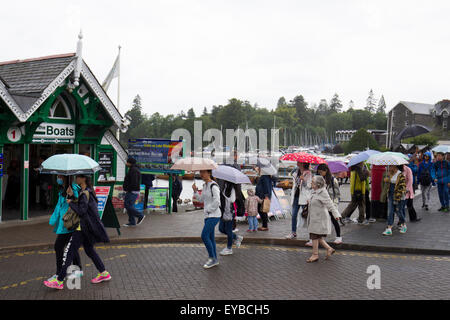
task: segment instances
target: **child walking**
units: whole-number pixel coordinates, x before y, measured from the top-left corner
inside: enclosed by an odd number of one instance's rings
[[[248,190],[247,193],[248,193],[248,197],[245,202],[245,208],[247,212],[248,216],[249,230],[248,228],[247,232],[257,232],[258,224],[257,218],[258,212],[258,204],[260,204],[264,201],[257,196],[256,196],[254,191],[252,190]]]

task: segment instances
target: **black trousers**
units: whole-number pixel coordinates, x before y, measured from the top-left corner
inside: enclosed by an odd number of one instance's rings
[[[414,208],[413,203],[413,199],[407,199],[406,201],[406,205],[408,210],[410,221],[414,221],[417,220],[417,214]]]
[[[331,220],[332,223],[335,229],[336,235],[337,237],[341,237],[341,231],[340,226],[338,220],[335,219],[331,212],[329,212]]]
[[[261,218],[262,226],[263,228],[267,228],[268,226],[268,213],[264,213],[260,210],[262,210],[262,204],[258,204],[258,212]]]
[[[68,267],[72,264],[74,257],[77,254],[80,247],[82,244],[86,254],[93,262],[100,274],[106,270],[102,261],[96,252],[93,245],[87,239],[83,232],[79,231],[76,231],[71,234],[71,237],[64,252],[63,257],[63,263],[60,271],[58,274],[58,280],[63,281],[67,275],[67,271]]]
[[[365,195],[366,217],[367,220],[371,218],[371,211],[372,213],[371,207],[371,203],[370,199],[369,192],[366,192]]]
[[[144,204],[144,210],[147,209],[148,201],[148,196],[150,187],[147,187],[146,185],[145,189]]]
[[[62,268],[63,260],[64,250],[66,246],[69,242],[71,238],[72,234],[68,232],[68,234],[58,234],[54,244],[54,248],[56,255],[56,274],[57,276],[60,272]],[[72,263],[77,266],[82,270],[81,260],[78,251],[75,251]]]
[[[172,207],[172,212],[178,212],[177,201],[179,197],[177,196],[172,195],[173,204]]]

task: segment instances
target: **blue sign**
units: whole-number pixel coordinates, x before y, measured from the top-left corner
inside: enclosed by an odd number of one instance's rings
[[[183,142],[179,140],[155,139],[129,139],[128,144],[128,155],[135,159],[140,168],[142,173],[163,173],[184,174],[184,172],[179,170],[175,171],[170,170],[170,169],[174,163],[174,158],[181,158],[183,155]]]

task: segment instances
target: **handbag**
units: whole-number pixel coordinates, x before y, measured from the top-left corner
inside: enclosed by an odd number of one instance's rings
[[[262,209],[261,211],[264,213],[268,213],[270,210],[271,200],[269,199],[264,199]]]
[[[69,207],[66,213],[64,214],[63,219],[63,224],[66,229],[70,231],[73,231],[78,228],[78,227],[80,223],[80,218],[78,214],[73,210]],[[85,194],[89,202],[89,192],[84,191]]]
[[[353,195],[354,199],[354,201],[359,202],[363,201],[364,197],[364,196],[361,190],[355,190]]]
[[[304,206],[301,214],[302,218],[306,219],[308,216],[308,209],[309,205],[308,204]]]
[[[66,213],[64,214],[63,219],[63,223],[65,228],[70,231],[77,229],[80,223],[80,218],[78,214],[73,210],[69,207]]]

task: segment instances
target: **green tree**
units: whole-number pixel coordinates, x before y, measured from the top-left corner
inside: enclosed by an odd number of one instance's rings
[[[330,102],[330,111],[334,113],[337,112],[341,112],[342,108],[343,107],[340,99],[337,93],[336,92]]]
[[[378,107],[376,112],[379,113],[385,114],[386,109],[386,105],[385,100],[383,95],[382,95],[379,101]]]
[[[429,133],[411,138],[405,139],[404,141],[409,144],[422,145],[432,146],[436,145],[439,139],[435,136]]]
[[[374,98],[374,94],[372,88],[369,93],[369,95],[367,99],[367,104],[365,108],[365,110],[371,112],[369,113],[374,113],[376,108],[376,99]]]

